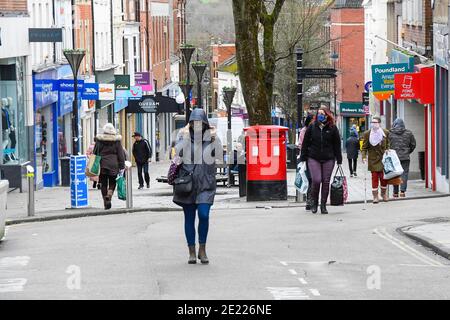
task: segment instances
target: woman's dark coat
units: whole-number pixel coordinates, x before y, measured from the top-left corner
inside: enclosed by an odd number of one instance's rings
[[[327,124],[323,127],[316,121],[307,128],[302,146],[300,161],[306,161],[310,158],[320,161],[336,160],[338,164],[342,164],[341,140],[338,128],[334,125]]]
[[[348,138],[346,142],[346,146],[347,158],[350,159],[357,159],[359,154],[360,147],[360,143],[359,140],[354,132],[352,132],[350,137]]]
[[[93,153],[101,157],[100,167],[101,165],[101,174],[113,176],[118,175],[119,171],[125,168],[125,154],[121,142],[122,137],[120,135],[101,134],[97,135],[97,141],[95,145]]]

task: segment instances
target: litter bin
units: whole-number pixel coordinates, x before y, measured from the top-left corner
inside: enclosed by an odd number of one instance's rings
[[[419,162],[419,166],[421,175],[421,179],[424,180],[425,180],[425,152],[418,152]]]
[[[64,158],[60,158],[61,176],[61,186],[70,186],[70,157],[62,157]]]
[[[287,168],[290,169],[296,169],[297,167],[297,148],[295,144],[287,144]]]

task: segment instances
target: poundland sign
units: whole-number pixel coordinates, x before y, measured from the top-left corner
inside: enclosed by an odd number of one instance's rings
[[[395,74],[412,72],[411,71],[408,63],[401,63],[397,64],[372,65],[372,84],[373,92],[374,96],[381,100],[385,100],[389,99],[390,95],[394,94],[395,88]]]

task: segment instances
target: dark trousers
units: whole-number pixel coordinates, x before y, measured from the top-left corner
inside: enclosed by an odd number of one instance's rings
[[[195,223],[196,213],[198,212],[199,223],[198,226],[199,244],[206,244],[209,227],[209,216],[211,205],[209,204],[192,204],[188,205],[184,205],[183,207],[185,218],[185,234],[188,246],[195,246],[195,235],[196,237]]]
[[[107,194],[108,190],[112,190],[113,193],[116,187],[116,180],[117,176],[113,175],[115,176],[104,174],[100,174],[99,178],[99,182],[101,185],[101,192],[103,197],[105,197]]]
[[[325,203],[328,201],[328,197],[330,189],[330,182],[334,167],[335,161],[331,160],[321,162],[311,158],[308,158],[308,169],[310,170],[312,182],[311,195],[312,200],[316,203],[318,203],[319,195],[320,187],[321,189],[321,203]]]
[[[407,191],[407,187],[409,172],[410,164],[410,160],[401,160],[401,164],[404,170],[404,172],[401,177],[403,182],[402,183],[400,187],[401,192],[405,192]],[[399,187],[398,185],[394,185],[394,194],[398,194],[399,192]]]
[[[356,158],[350,159],[349,157],[348,161],[350,173],[352,175],[353,173],[357,173],[357,162],[358,158]]]
[[[138,172],[138,176],[139,184],[140,186],[144,186],[144,181],[143,174],[144,172],[145,180],[146,184],[149,185],[150,183],[149,168],[149,164],[147,163],[143,164],[137,164]]]

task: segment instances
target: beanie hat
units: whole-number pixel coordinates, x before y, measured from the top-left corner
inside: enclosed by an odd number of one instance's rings
[[[114,124],[108,123],[103,127],[103,133],[106,135],[116,135],[116,130],[113,125]]]

